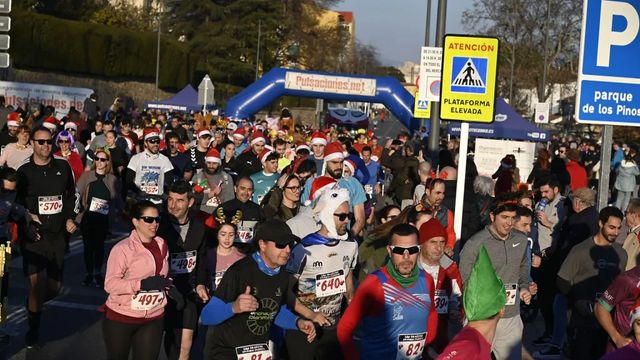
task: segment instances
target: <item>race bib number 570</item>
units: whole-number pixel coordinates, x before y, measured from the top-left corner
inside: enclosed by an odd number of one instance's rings
[[[57,214],[62,212],[63,203],[62,200],[62,196],[58,195],[59,196],[38,196],[38,209],[40,215],[50,215]]]

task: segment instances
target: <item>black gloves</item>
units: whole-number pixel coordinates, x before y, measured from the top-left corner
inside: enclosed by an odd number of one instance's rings
[[[170,280],[164,277],[159,275],[154,275],[156,276],[151,276],[140,281],[140,289],[144,291],[163,290],[170,285]]]
[[[184,308],[185,304],[184,298],[183,296],[175,286],[171,286],[168,291],[167,293],[169,298],[171,298],[176,304],[176,310],[180,311]]]

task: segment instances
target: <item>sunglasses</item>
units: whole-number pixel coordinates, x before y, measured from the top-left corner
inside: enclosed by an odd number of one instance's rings
[[[140,216],[142,217],[138,218],[146,223],[151,224],[155,222],[158,223],[160,223],[161,218],[160,216],[156,217],[148,216]]]
[[[34,139],[33,141],[40,145],[52,145],[54,141],[51,139]]]
[[[303,188],[303,186],[288,186],[290,187],[285,187],[285,188],[295,192],[296,191],[301,191]]]
[[[159,144],[160,142],[160,140],[158,139],[151,139],[146,141],[149,143],[152,144]]]
[[[295,243],[293,242],[291,242],[284,244],[274,242],[274,244],[276,248],[281,250],[287,248],[285,247],[290,247],[291,250],[294,247]]]
[[[63,143],[67,144],[65,143],[70,143],[70,140],[59,139],[58,142],[59,143]]]
[[[334,213],[333,215],[337,217],[340,221],[344,221],[348,218],[349,220],[353,220],[353,213]]]
[[[101,162],[108,162],[109,160],[108,158],[98,157],[96,157],[95,160]]]
[[[404,247],[392,245],[390,245],[391,252],[398,255],[404,255],[405,251],[410,255],[417,254],[420,250],[420,246],[418,245],[413,246],[409,247]]]
[[[205,139],[209,139],[213,136],[209,135],[203,135],[201,136],[200,137],[200,138]]]

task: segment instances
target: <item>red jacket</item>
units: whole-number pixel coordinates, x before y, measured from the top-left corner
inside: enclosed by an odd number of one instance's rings
[[[569,161],[566,165],[566,169],[570,176],[570,187],[572,191],[574,191],[579,188],[588,187],[588,179],[586,171],[584,167],[577,162],[573,160],[569,160]]]
[[[451,300],[454,289],[460,293],[458,297],[460,315],[459,320],[461,321],[463,316],[462,297],[462,280],[457,264],[446,256],[443,256],[440,261],[440,266],[435,284],[437,298],[439,291],[444,291],[447,301]],[[449,342],[448,333],[449,314],[448,313],[438,314],[438,324],[435,338],[431,345],[438,353],[442,352]],[[453,306],[449,301],[448,306]],[[453,286],[455,281],[457,286]],[[436,298],[436,303],[439,301]]]
[[[77,183],[84,170],[84,166],[80,157],[78,153],[72,150],[68,157],[63,156],[59,149],[54,155],[59,157],[59,158],[67,160],[72,170],[74,177],[74,181]]]

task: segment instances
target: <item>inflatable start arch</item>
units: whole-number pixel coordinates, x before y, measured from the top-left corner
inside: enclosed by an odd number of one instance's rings
[[[382,103],[409,129],[414,130],[419,127],[419,121],[415,120],[413,116],[414,96],[408,92],[396,78],[389,77],[358,76],[341,74],[274,68],[228,101],[225,111],[226,116],[232,118],[239,118],[250,117],[283,95],[328,99],[328,100]]]

